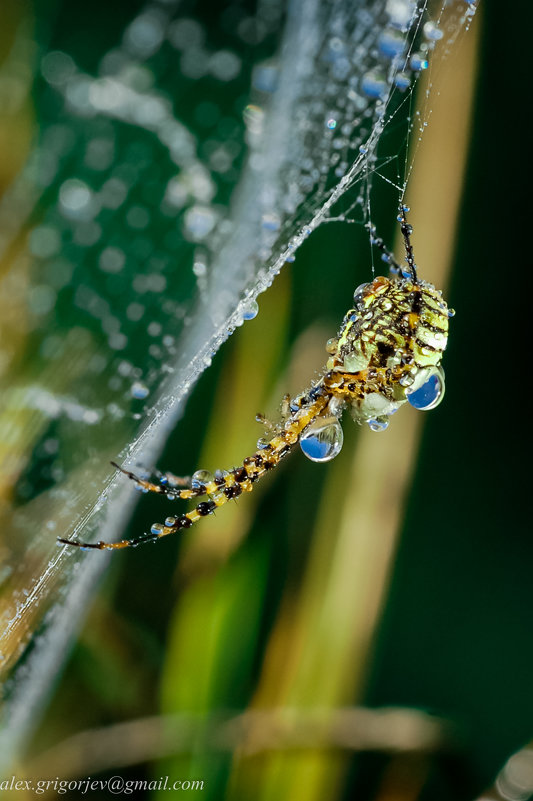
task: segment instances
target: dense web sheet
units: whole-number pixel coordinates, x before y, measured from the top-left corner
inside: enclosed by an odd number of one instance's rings
[[[79,613],[108,557],[88,558],[78,550],[57,549],[55,536],[111,540],[122,534],[134,500],[130,485],[114,480],[109,460],[153,465],[193,384],[234,329],[257,313],[257,299],[318,225],[335,217],[368,221],[371,176],[393,160],[393,182],[402,196],[409,165],[405,153],[376,154],[384,132],[407,117],[417,76],[429,65],[435,46],[450,49],[474,12],[474,5],[460,1],[431,8],[405,0],[383,2],[295,0],[287,6],[262,0],[253,14],[227,19],[215,33],[202,22],[202,8],[184,17],[174,2],[149,2],[121,28],[112,47],[103,50],[92,70],[58,43],[34,54],[29,32],[22,23],[0,78],[5,83],[22,59],[36,65],[17,89],[23,95],[33,87],[42,133],[20,175],[5,194],[0,205],[0,253],[6,264],[1,290],[10,298],[12,330],[19,329],[34,360],[14,359],[8,348],[4,357],[9,384],[4,393],[2,482],[12,489],[15,502],[3,508],[4,526],[11,531],[2,577],[2,658],[9,681],[5,714],[9,744],[0,748],[6,762],[26,730],[74,631]],[[403,148],[410,129],[406,122]]]

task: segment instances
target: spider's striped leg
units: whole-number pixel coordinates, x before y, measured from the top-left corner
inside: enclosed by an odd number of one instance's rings
[[[164,483],[155,483],[142,478],[112,461],[111,465],[136,483],[140,487],[146,491],[164,495],[173,500],[180,498],[185,499],[196,498],[216,490],[216,485],[212,482],[203,483],[197,482],[194,487],[190,487],[190,479],[174,477],[173,478],[178,480],[168,484]],[[188,484],[187,488],[181,489],[174,485],[178,482]]]
[[[161,473],[160,471],[156,471],[157,480],[164,486],[168,486],[176,488],[182,487],[183,489],[191,486],[192,476],[177,476],[170,472]]]
[[[331,396],[328,392],[316,386],[310,393],[304,393],[298,397],[299,406],[290,416],[281,430],[277,432],[263,448],[244,460],[242,465],[204,485],[205,492],[211,496],[210,500],[201,502],[192,510],[174,518],[168,518],[164,525],[155,523],[150,534],[145,534],[132,540],[124,540],[114,543],[100,541],[95,543],[85,543],[75,540],[58,539],[59,543],[93,550],[116,550],[157,540],[181,529],[189,528],[200,519],[211,514],[230,500],[238,497],[244,492],[251,492],[256,481],[277,465],[284,456],[288,454],[298,441],[305,428],[325,411]],[[187,491],[180,491],[179,497],[194,497],[185,495]]]
[[[289,394],[285,394],[282,400],[280,408],[281,419],[283,423],[290,417],[291,411],[291,397]],[[279,425],[275,423],[261,413],[256,413],[256,421],[263,425],[268,432],[272,433],[279,430]]]

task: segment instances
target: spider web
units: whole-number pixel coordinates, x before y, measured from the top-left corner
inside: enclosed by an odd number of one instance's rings
[[[317,227],[333,219],[369,221],[372,177],[379,174],[402,198],[414,156],[406,157],[407,137],[418,137],[424,122],[408,118],[414,85],[438,46],[450,51],[476,9],[462,0],[432,7],[408,1],[291,0],[287,9],[277,0],[261,0],[252,13],[228,5],[216,26],[204,23],[201,3],[184,13],[173,0],[153,0],[118,28],[112,47],[103,48],[95,62],[67,47],[59,32],[40,32],[40,52],[34,57],[32,35],[22,22],[0,76],[0,89],[20,73],[20,62],[34,58],[36,69],[17,81],[20,95],[33,90],[42,132],[25,166],[0,203],[0,254],[8,266],[1,282],[15,312],[27,302],[23,320],[8,321],[26,332],[25,359],[6,359],[3,425],[11,436],[2,467],[2,481],[13,488],[14,502],[2,511],[10,533],[2,579],[2,656],[8,685],[2,753],[6,765],[30,726],[76,629],[85,601],[108,558],[88,559],[78,550],[56,549],[55,537],[114,539],[124,530],[133,504],[131,487],[110,477],[109,459],[154,464],[192,386],[230,333],[256,313],[256,301]],[[403,124],[402,151],[386,152],[387,132]],[[29,275],[18,243],[27,235],[32,264]]]

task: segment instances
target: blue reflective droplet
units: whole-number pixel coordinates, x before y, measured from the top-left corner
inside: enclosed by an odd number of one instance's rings
[[[361,83],[361,88],[364,94],[373,99],[379,99],[386,96],[387,88],[387,83],[384,77],[380,72],[374,71],[370,71],[363,76]]]
[[[399,55],[404,51],[406,44],[405,36],[400,32],[392,28],[383,31],[378,40],[378,46],[380,53],[389,58],[393,58]]]
[[[303,452],[311,461],[318,462],[324,462],[329,461],[335,457],[339,453],[342,448],[343,440],[343,431],[336,417],[332,417],[322,420],[318,420],[308,427],[300,439],[300,446]]]
[[[411,84],[411,80],[409,75],[405,72],[399,72],[395,75],[394,82],[396,87],[402,91],[408,88]]]
[[[411,56],[410,61],[410,68],[417,72],[425,70],[428,68],[428,60],[421,54],[416,53]]]
[[[444,395],[444,384],[443,375],[441,371],[433,373],[423,385],[411,392],[406,392],[407,399],[411,406],[419,410],[429,410],[435,408],[441,401]]]

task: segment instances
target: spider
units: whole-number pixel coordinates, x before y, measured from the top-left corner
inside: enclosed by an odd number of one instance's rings
[[[399,264],[380,238],[376,238],[374,226],[368,225],[372,244],[382,251],[383,258],[390,266],[391,277],[379,276],[355,289],[353,307],[346,313],[338,336],[328,341],[326,349],[330,355],[321,377],[308,388],[292,399],[288,395],[283,398],[280,423],[270,423],[261,414],[256,417],[270,432],[268,439],[259,440],[256,452],[230,471],[217,471],[213,476],[205,471],[197,471],[189,481],[166,474],[156,483],[144,479],[112,462],[113,466],[133,481],[144,491],[188,500],[207,496],[190,511],[152,526],[151,531],[131,540],[89,543],[59,538],[58,543],[88,549],[115,550],[150,542],[190,527],[203,517],[210,515],[230,500],[252,491],[255,483],[278,464],[298,443],[306,456],[316,462],[328,461],[338,454],[342,446],[343,436],[339,420],[347,407],[356,423],[367,423],[374,432],[386,429],[391,415],[407,402],[418,409],[432,409],[441,402],[444,392],[444,374],[440,365],[448,336],[448,318],[453,315],[438,289],[418,277],[411,241],[412,228],[405,217],[409,207],[401,205],[398,217],[404,241],[406,267]]]

